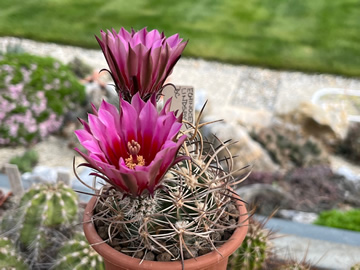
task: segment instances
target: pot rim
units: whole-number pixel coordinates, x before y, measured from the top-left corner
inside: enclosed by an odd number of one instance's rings
[[[150,261],[144,260],[140,265],[141,259],[131,257],[114,249],[100,238],[91,219],[93,210],[97,199],[97,197],[93,196],[88,203],[85,209],[83,220],[83,227],[86,238],[94,250],[98,253],[107,261],[115,265],[131,269],[134,265],[138,265],[136,269],[146,269],[169,270],[169,266],[173,270],[178,269],[182,269],[181,261],[169,261],[165,262],[155,261]],[[247,233],[248,227],[248,219],[247,210],[243,202],[237,200],[236,202],[240,215],[238,224],[241,224],[234,232],[230,238],[222,245],[215,250],[204,255],[189,259],[184,260],[184,269],[201,269],[209,266],[218,264],[221,261],[229,257],[240,245],[243,241]]]

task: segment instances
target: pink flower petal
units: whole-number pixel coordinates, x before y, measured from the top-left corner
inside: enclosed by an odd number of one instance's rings
[[[171,72],[175,64],[178,60],[187,43],[182,41],[177,33],[167,39],[163,33],[160,34],[158,30],[153,30],[149,32],[144,28],[137,32],[133,30],[130,33],[123,28],[117,34],[115,30],[104,32],[106,31],[100,31],[101,39],[96,37],[107,61],[112,76],[116,85],[116,89],[121,97],[130,102],[132,97],[139,91],[142,99],[147,100],[154,94],[158,93],[162,87],[167,77]]]
[[[94,108],[96,114],[89,114],[88,123],[82,120],[84,128],[75,132],[80,142],[87,149],[87,154],[83,153],[78,149],[74,149],[87,161],[81,166],[87,166],[94,169],[94,173],[122,192],[134,196],[139,196],[146,190],[152,194],[161,184],[162,179],[170,167],[177,161],[183,160],[177,154],[180,147],[187,137],[186,134],[175,140],[181,127],[181,123],[174,113],[169,110],[170,102],[162,112],[158,113],[154,95],[146,102],[142,101],[139,92],[132,97],[132,105],[120,98],[120,112],[114,106],[103,101],[99,109]],[[140,151],[129,154],[128,143],[140,145]]]

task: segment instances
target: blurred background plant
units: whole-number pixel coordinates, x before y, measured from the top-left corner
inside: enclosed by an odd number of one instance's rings
[[[8,269],[25,270],[29,269],[29,268],[22,256],[18,253],[15,247],[15,244],[9,239],[5,237],[0,237],[0,265],[1,269]]]
[[[20,156],[16,156],[11,158],[9,162],[10,164],[14,164],[18,166],[18,168],[21,173],[30,172],[31,172],[33,168],[38,162],[39,157],[38,153],[34,150],[32,149],[30,149],[26,151]]]
[[[64,242],[62,246],[59,250],[55,261],[54,262],[52,269],[60,270],[67,269],[75,269],[98,270],[105,270],[103,259],[88,243],[85,237],[82,233],[76,233],[71,240]]]
[[[75,109],[85,101],[85,93],[84,88],[77,80],[68,67],[56,60],[48,57],[44,58],[27,54],[5,54],[0,61],[0,145],[15,145],[19,144],[26,145],[36,142],[59,130],[63,121],[64,115],[71,110]]]
[[[250,217],[249,222],[249,226],[247,234],[240,248],[236,250],[233,255],[230,256],[227,269],[230,270],[251,270],[264,269],[266,264],[266,260],[269,259],[272,254],[272,249],[273,247],[270,240],[274,237],[274,233],[270,230],[264,228],[266,222],[260,222]]]
[[[318,218],[315,222],[315,224],[325,226],[343,229],[351,230],[356,231],[360,231],[360,209],[353,209],[346,211],[342,211],[334,209],[327,211],[321,212]]]

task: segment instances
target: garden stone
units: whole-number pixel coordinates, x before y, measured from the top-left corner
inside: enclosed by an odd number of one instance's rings
[[[273,162],[267,152],[262,148],[260,144],[252,140],[248,134],[245,128],[237,124],[223,121],[221,122],[215,123],[204,126],[201,131],[204,137],[205,137],[210,141],[216,142],[214,135],[218,138],[223,142],[231,138],[237,143],[229,146],[229,149],[232,155],[237,157],[234,160],[234,168],[237,169],[249,165],[253,166],[253,170],[269,171],[273,172],[278,170],[278,166]],[[203,122],[218,120],[218,117],[208,116],[203,119]],[[226,156],[226,153],[220,153],[220,156]],[[215,143],[215,147],[220,144]]]
[[[254,184],[252,185],[248,185],[244,187],[239,188],[236,190],[240,197],[245,201],[251,206],[256,206],[256,214],[267,215],[265,216],[272,214],[275,209],[288,207],[294,204],[291,193],[286,192],[282,187],[266,184]]]
[[[256,109],[247,107],[243,107],[225,106],[215,114],[220,119],[228,119],[230,114],[233,122],[244,127],[249,131],[257,131],[265,127],[270,126],[273,121],[274,115],[269,111],[265,109]]]
[[[105,89],[101,87],[98,83],[94,81],[95,82],[89,82],[85,84],[85,88],[88,100],[88,104],[92,104],[95,105],[96,108],[100,108],[99,107],[102,101],[106,96],[106,92]],[[90,111],[90,108],[87,110]]]
[[[344,177],[348,180],[359,185],[360,185],[360,175],[355,174],[349,167],[343,166],[339,168],[335,171],[338,175],[340,175]]]
[[[334,110],[333,108],[329,108],[325,109],[319,106],[313,104],[309,102],[304,102],[299,105],[300,106],[288,113],[283,115],[278,115],[285,120],[301,126],[305,134],[314,136],[320,139],[325,143],[333,144],[337,142],[336,141],[344,139],[347,133],[349,123],[347,119],[347,115],[344,110]]]
[[[348,204],[353,207],[360,207],[360,181],[353,181],[353,179],[347,179],[349,178],[342,176],[344,175],[339,175],[335,174],[331,179],[336,186],[337,186],[342,197],[342,200],[341,200],[344,204]]]
[[[58,176],[58,172],[65,173],[69,173],[70,171],[69,170],[71,169],[64,167],[53,167],[39,166],[35,166],[32,172],[27,172],[22,175],[22,177],[23,181],[27,183],[26,185],[28,186],[35,183],[51,183],[55,184],[57,180]]]
[[[286,219],[301,223],[310,224],[311,224],[316,220],[318,216],[316,213],[299,211],[288,209],[281,209],[277,212],[277,216]]]

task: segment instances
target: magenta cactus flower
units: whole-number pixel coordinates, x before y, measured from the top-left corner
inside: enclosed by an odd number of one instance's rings
[[[101,41],[96,35],[96,38],[103,52],[109,66],[110,72],[115,83],[116,89],[121,97],[130,102],[132,96],[139,92],[141,98],[146,101],[154,94],[160,91],[166,79],[171,73],[174,66],[179,59],[187,43],[182,40],[178,34],[166,38],[163,32],[161,33],[156,29],[149,32],[144,28],[137,32],[132,29],[131,34],[122,27],[118,33],[114,30],[105,32],[101,31]]]
[[[156,108],[155,96],[146,102],[141,99],[139,92],[132,97],[131,104],[120,98],[120,113],[114,105],[103,101],[98,110],[93,106],[94,114],[89,114],[88,121],[80,120],[85,128],[75,132],[80,142],[87,150],[88,154],[82,153],[78,148],[74,149],[88,162],[81,165],[90,167],[98,172],[91,173],[103,179],[122,192],[134,196],[140,196],[146,189],[151,195],[160,185],[163,177],[170,167],[187,157],[177,155],[179,149],[186,138],[186,134],[177,139],[178,134],[182,125],[182,114],[178,118],[170,109],[171,100],[167,102],[159,114]]]

